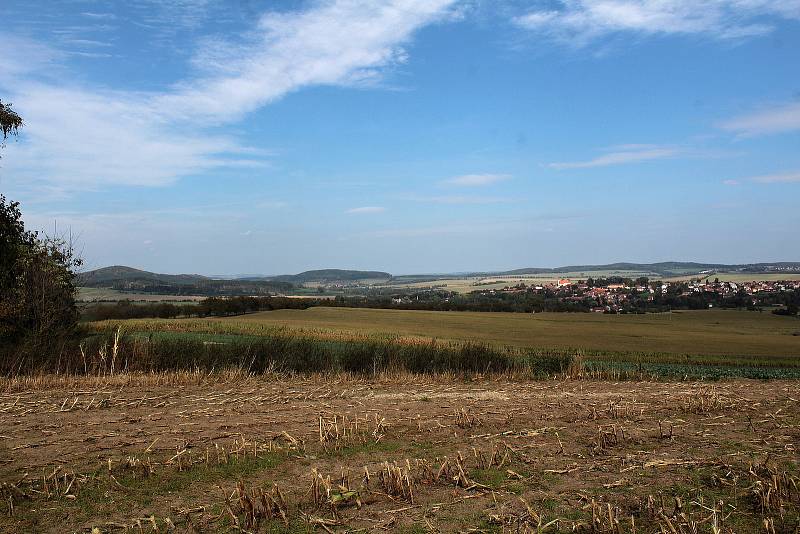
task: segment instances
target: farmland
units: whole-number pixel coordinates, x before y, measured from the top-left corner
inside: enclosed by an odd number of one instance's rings
[[[120,350],[129,354],[130,362],[140,370],[157,369],[244,365],[243,355],[251,354],[249,367],[278,366],[299,371],[348,370],[368,372],[373,362],[414,372],[444,371],[475,372],[483,366],[501,372],[544,374],[566,370],[574,362],[589,372],[595,371],[606,377],[646,376],[714,378],[731,377],[772,378],[800,377],[800,322],[795,318],[766,313],[726,310],[685,311],[669,314],[625,315],[544,313],[539,314],[444,312],[316,307],[304,310],[279,310],[215,319],[201,319],[102,321],[88,325],[107,344],[120,332]],[[165,358],[164,364],[152,359],[154,355]]]
[[[757,312],[710,310],[654,315],[465,313],[319,307],[210,319],[104,321],[86,325],[79,358],[59,363],[58,374],[19,375],[0,380],[0,532],[400,532],[588,532],[613,534],[643,532],[795,532],[800,526],[800,457],[800,380],[800,369],[798,319]],[[773,378],[768,383],[731,377]],[[728,380],[695,381],[699,377]]]
[[[798,444],[800,440],[800,382],[773,381],[768,388],[754,388],[749,380],[718,383],[652,382],[470,380],[402,374],[361,379],[345,376],[264,376],[255,378],[229,373],[172,373],[75,378],[50,376],[4,380],[0,385],[0,532],[339,532],[359,530],[401,532],[795,532],[798,527]]]
[[[107,288],[79,287],[77,292],[76,299],[79,303],[98,302],[114,302],[122,300],[128,300],[132,302],[145,302],[149,303],[158,302],[189,303],[197,302],[206,297],[199,296],[175,295],[164,295],[149,293],[139,293],[123,291]]]
[[[214,320],[229,325],[240,325],[244,328],[253,325],[282,326],[294,329],[405,335],[451,340],[480,342],[521,347],[658,352],[691,354],[773,356],[800,356],[800,336],[791,335],[800,331],[800,321],[764,313],[741,311],[688,311],[669,314],[623,315],[548,313],[536,314],[443,312],[367,309],[320,308],[304,310],[280,310]]]

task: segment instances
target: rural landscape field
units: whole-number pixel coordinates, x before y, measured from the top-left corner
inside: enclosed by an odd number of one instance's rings
[[[145,319],[88,323],[95,340],[80,347],[85,359],[76,373],[17,376],[0,381],[0,418],[4,509],[0,529],[8,532],[121,531],[251,532],[376,531],[417,532],[794,532],[800,525],[800,501],[797,445],[800,441],[800,340],[797,319],[766,313],[728,310],[639,315],[443,312],[315,307],[208,319]]]
[[[797,445],[800,440],[799,382],[774,381],[761,388],[745,380],[716,383],[569,380],[529,381],[400,375],[375,378],[214,375],[185,374],[76,378],[52,377],[4,381],[0,401],[3,441],[4,514],[0,520],[0,530],[11,532],[97,531],[102,532],[336,531],[451,532],[795,532],[798,520]]]
[[[567,534],[800,534],[800,99],[796,52],[800,49],[800,0],[1,0],[0,5],[0,489],[0,534]]]

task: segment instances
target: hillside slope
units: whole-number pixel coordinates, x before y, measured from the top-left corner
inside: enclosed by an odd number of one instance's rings
[[[110,287],[115,284],[122,283],[140,282],[157,283],[171,285],[190,285],[209,280],[206,276],[194,274],[182,274],[174,275],[155,273],[125,266],[118,265],[98,269],[77,274],[77,285],[84,287]]]

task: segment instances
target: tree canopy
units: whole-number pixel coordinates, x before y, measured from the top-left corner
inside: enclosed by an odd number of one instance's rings
[[[7,139],[9,135],[16,135],[21,127],[23,126],[23,120],[12,108],[11,103],[5,104],[0,99],[0,131],[2,131],[2,137],[4,142]]]

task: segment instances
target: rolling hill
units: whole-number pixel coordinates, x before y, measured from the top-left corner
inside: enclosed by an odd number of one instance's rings
[[[312,270],[293,275],[283,275],[265,278],[265,280],[280,281],[294,283],[323,282],[352,282],[360,280],[372,280],[387,281],[392,278],[391,274],[386,272],[376,271],[345,270],[337,269],[323,269],[321,270]]]
[[[77,274],[77,285],[84,287],[111,287],[115,284],[139,282],[144,283],[154,283],[170,285],[190,285],[209,280],[209,278],[201,275],[193,274],[181,274],[175,275],[155,273],[125,266],[111,266]]]
[[[489,274],[498,275],[524,275],[573,272],[618,271],[645,272],[657,274],[665,277],[695,274],[705,271],[761,273],[778,272],[795,272],[800,271],[800,262],[785,262],[742,264],[720,264],[688,262],[631,263],[624,262],[596,265],[573,265],[554,268],[525,268]]]
[[[295,274],[268,276],[248,276],[232,278],[211,277],[195,274],[161,274],[123,266],[111,266],[77,274],[77,285],[82,287],[109,288],[113,287],[129,289],[157,287],[196,287],[200,288],[217,287],[271,285],[285,289],[291,286],[309,283],[349,283],[363,281],[382,283],[409,283],[413,281],[431,281],[450,278],[456,275],[439,274],[435,275],[403,275],[395,277],[389,272],[334,269],[311,270]],[[600,265],[572,265],[553,268],[524,268],[505,271],[463,273],[457,276],[510,276],[604,272],[643,273],[655,277],[667,277],[691,275],[703,272],[776,273],[800,273],[800,262],[784,262],[741,264],[721,264],[686,262],[635,263],[620,262]]]

